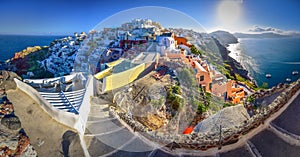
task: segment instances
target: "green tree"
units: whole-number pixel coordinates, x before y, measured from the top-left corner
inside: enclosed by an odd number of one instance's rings
[[[172,105],[172,109],[176,111],[178,111],[181,106],[181,99],[179,97],[175,96],[171,103]]]
[[[190,49],[192,54],[196,54],[197,52],[197,48],[193,45],[191,45]]]
[[[181,107],[183,103],[183,99],[176,95],[177,94],[178,94],[180,90],[181,89],[177,86],[176,88],[176,86],[171,87],[169,85],[167,88],[167,102],[170,103],[172,109],[176,111],[178,111]],[[178,93],[175,93],[176,90],[175,91],[174,88],[175,87],[175,89],[176,89],[179,91],[177,91]]]
[[[229,107],[234,105],[233,104],[228,102],[224,102],[223,104],[223,108]]]
[[[192,54],[198,55],[202,56],[203,52],[202,50],[198,50],[193,44],[190,48]]]

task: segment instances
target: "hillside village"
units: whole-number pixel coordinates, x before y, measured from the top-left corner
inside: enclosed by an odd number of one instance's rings
[[[234,143],[241,137],[264,122],[265,118],[277,111],[299,87],[299,82],[289,85],[280,84],[272,89],[255,91],[259,89],[252,83],[243,67],[228,55],[226,45],[237,41],[235,37],[229,33],[221,31],[215,32],[209,34],[181,28],[164,28],[160,23],[147,19],[135,19],[120,26],[121,27],[95,29],[86,34],[85,32],[53,41],[49,47],[31,47],[17,53],[13,59],[6,63],[9,70],[14,71],[23,78],[15,76],[7,77],[5,72],[2,78],[10,78],[10,82],[4,82],[2,95],[6,94],[5,88],[11,83],[18,89],[13,91],[12,97],[17,105],[26,107],[31,104],[24,104],[17,96],[21,93],[28,96],[28,100],[33,101],[34,108],[41,111],[37,116],[51,118],[53,123],[59,122],[62,130],[66,127],[72,128],[80,141],[87,145],[89,153],[98,153],[93,151],[94,146],[106,135],[117,132],[121,129],[125,132],[140,132],[143,137],[164,145],[172,150],[175,144],[182,148],[204,150],[211,148]],[[0,115],[10,115],[14,113],[12,103],[5,99],[2,106]],[[35,150],[31,152],[30,141],[26,134],[20,137],[27,138],[21,144],[22,152],[36,154]],[[38,135],[46,139],[51,139],[40,130],[36,132],[28,132],[28,136],[34,137]],[[46,148],[39,147],[45,143],[32,138],[38,152]],[[35,130],[27,120],[23,128],[29,128]],[[61,136],[59,135],[50,140],[61,141]],[[107,140],[115,145],[120,143],[113,140]],[[122,137],[122,134],[115,134],[114,138]],[[14,148],[14,152],[7,153],[15,153],[20,150]],[[25,146],[29,148],[29,151],[24,151]],[[24,119],[33,117],[24,115]],[[270,107],[264,104],[271,103]],[[26,114],[32,114],[29,110]],[[90,141],[95,140],[96,144]],[[46,154],[50,153],[41,151]]]
[[[74,33],[74,37],[67,37],[53,41],[49,47],[47,55],[37,62],[40,68],[52,75],[53,79],[41,81],[30,80],[24,80],[39,91],[55,91],[60,90],[67,91],[71,91],[79,86],[71,83],[67,76],[62,79],[58,79],[59,85],[55,84],[57,78],[77,72],[94,75],[97,80],[97,92],[100,96],[111,92],[114,96],[114,102],[121,106],[120,102],[130,104],[134,104],[138,96],[143,105],[156,104],[155,114],[152,118],[160,119],[160,126],[166,121],[170,120],[176,115],[188,121],[182,128],[190,126],[194,127],[197,123],[224,108],[236,104],[243,103],[245,97],[252,93],[252,89],[235,77],[240,75],[228,70],[231,69],[236,69],[236,65],[229,65],[228,60],[221,61],[228,56],[227,52],[222,52],[217,39],[216,34],[211,35],[181,28],[163,28],[160,24],[149,19],[135,19],[115,28],[105,28],[98,30],[93,30],[86,34],[83,32],[80,34]],[[33,70],[23,74],[23,78],[35,78],[38,74]],[[159,93],[151,95],[149,92],[155,92],[150,85],[150,82],[157,86]],[[144,123],[150,120],[138,118],[140,122]],[[196,116],[187,115],[188,111]],[[185,114],[176,114],[183,110]],[[118,98],[122,95],[122,101]],[[128,104],[122,107],[128,108]],[[132,111],[127,109],[128,114]],[[160,101],[155,103],[155,99]],[[67,82],[60,82],[63,80]]]
[[[253,92],[245,83],[235,77],[241,78],[246,73],[242,70],[231,71],[240,68],[239,65],[230,64],[227,51],[224,52],[225,46],[219,45],[228,43],[215,34],[199,33],[192,30],[180,28],[164,28],[160,24],[149,19],[135,19],[115,28],[102,28],[98,30],[91,30],[87,35],[83,32],[79,34],[75,32],[73,37],[67,37],[53,41],[48,48],[48,52],[35,63],[38,70],[43,69],[44,73],[48,73],[53,79],[46,79],[36,80],[26,79],[25,81],[41,92],[48,91],[56,91],[63,90],[65,93],[83,86],[72,83],[72,80],[77,79],[77,75],[68,75],[74,73],[92,74],[97,80],[96,90],[99,96],[111,93],[114,97],[112,101],[129,113],[137,111],[130,111],[128,104],[138,104],[154,106],[153,112],[155,112],[145,119],[137,117],[138,121],[150,127],[158,128],[167,123],[175,117],[176,120],[185,119],[186,124],[177,127],[182,131],[189,126],[193,127],[204,119],[226,107],[238,104],[243,103],[247,95]],[[36,78],[39,74],[35,72],[37,69],[23,70],[21,74],[23,78]],[[32,53],[20,53],[24,57],[41,53],[39,50]],[[79,105],[81,101],[78,101],[76,106],[81,107]],[[149,118],[155,119],[149,123]],[[154,126],[153,123],[160,123]],[[220,33],[224,36],[224,31]],[[232,36],[228,37],[232,40]]]
[[[158,58],[157,65],[162,61],[168,61],[181,62],[193,68],[197,82],[201,85],[204,90],[226,100],[229,100],[233,103],[240,103],[246,93],[244,86],[240,86],[236,81],[227,79],[225,75],[218,71],[217,67],[208,62],[202,52],[198,45],[202,45],[210,40],[208,35],[198,33],[191,30],[179,29],[163,29],[161,25],[148,19],[135,19],[130,22],[122,24],[121,28],[104,28],[103,31],[91,31],[88,38],[84,42],[78,52],[86,52],[90,55],[88,57],[78,54],[74,64],[82,64],[79,71],[88,70],[96,73],[100,71],[104,71],[104,63],[116,61],[120,58],[124,58],[130,60],[132,60],[142,52],[149,53],[157,53]],[[85,65],[87,60],[90,65]],[[98,58],[100,61],[97,63]],[[99,51],[103,49],[105,51]]]
[[[209,57],[205,55],[204,50],[200,48],[211,42],[212,37],[207,34],[194,32],[193,30],[164,28],[158,23],[147,19],[135,19],[117,28],[104,28],[100,31],[93,30],[89,32],[87,38],[82,42],[75,60],[74,71],[85,72],[93,74],[98,81],[97,90],[100,95],[107,93],[113,93],[115,102],[130,114],[135,114],[139,111],[133,111],[132,108],[140,108],[136,104],[145,105],[156,104],[155,110],[152,107],[153,113],[146,118],[142,118],[139,116],[134,116],[138,121],[149,127],[158,128],[165,124],[175,116],[186,120],[188,124],[177,127],[185,128],[189,126],[193,127],[202,120],[210,115],[215,113],[225,107],[243,103],[244,98],[248,95],[252,93],[252,90],[244,84],[232,79],[228,79],[225,74],[221,73],[218,68],[208,61]],[[162,92],[157,94],[151,94],[155,90],[151,89],[154,88]],[[185,114],[176,114],[179,110],[184,111]],[[197,116],[187,115],[189,111]],[[169,89],[177,89],[175,93]],[[151,87],[152,83],[156,87]],[[155,103],[155,99],[160,101]]]

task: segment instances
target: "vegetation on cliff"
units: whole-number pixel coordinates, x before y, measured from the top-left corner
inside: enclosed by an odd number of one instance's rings
[[[229,52],[226,47],[228,44],[237,43],[238,41],[236,37],[229,33],[224,31],[217,31],[210,34],[211,38],[205,44],[199,45],[199,49],[200,49],[204,50],[202,51],[205,56],[209,62],[213,65],[223,74],[229,79],[236,80],[245,84],[251,88],[254,89],[258,89],[258,88],[251,80],[248,75],[248,71],[243,68],[241,64],[229,56]]]
[[[33,74],[32,78],[42,78],[53,77],[53,74],[52,74],[48,72],[43,68],[41,68],[41,64],[38,62],[45,59],[51,54],[48,53],[50,53],[47,46],[42,47],[38,46],[33,46],[35,47],[28,47],[25,49],[19,52],[15,53],[14,57],[12,58],[10,63],[11,69],[11,70],[15,72],[19,75],[24,77],[25,75],[25,78],[28,72],[29,72]]]

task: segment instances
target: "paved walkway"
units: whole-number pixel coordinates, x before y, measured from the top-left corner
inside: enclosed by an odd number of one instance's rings
[[[300,157],[300,142],[299,133],[298,135],[291,133],[287,130],[286,130],[275,124],[280,119],[281,119],[283,115],[285,120],[292,121],[295,115],[291,112],[290,108],[295,108],[296,105],[300,110],[299,101],[300,99],[299,90],[288,103],[277,112],[268,119],[266,120],[264,124],[249,133],[243,137],[235,144],[224,147],[231,147],[234,145],[239,144],[240,148],[232,150],[227,151],[226,153],[223,153],[219,156],[229,156],[226,154],[231,154],[231,156],[241,156],[240,152],[243,150],[244,154],[247,154],[242,156],[253,156],[274,157],[278,156],[279,157],[283,156],[296,157]],[[294,128],[299,128],[296,123]]]
[[[30,143],[33,145],[39,156],[62,156],[62,153],[69,153],[68,156],[84,156],[84,152],[81,147],[79,137],[75,134],[75,130],[60,123],[55,120],[46,112],[42,109],[40,104],[34,100],[28,95],[19,89],[11,90],[7,92],[9,100],[13,103],[14,107],[14,114],[19,117],[23,128],[30,139]],[[64,152],[63,140],[68,143],[65,148],[69,149],[69,152]],[[69,132],[74,133],[73,135],[68,135],[68,139],[64,139],[64,135]]]

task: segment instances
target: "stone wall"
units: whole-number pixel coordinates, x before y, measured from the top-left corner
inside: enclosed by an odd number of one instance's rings
[[[279,92],[284,89],[288,88],[290,86],[287,84],[283,84],[281,83],[276,86],[271,87],[273,88],[267,89],[262,89],[253,93],[252,95],[255,99],[269,96],[274,93]]]
[[[174,141],[176,144],[176,148],[183,148],[199,150],[206,150],[210,148],[231,144],[237,142],[241,136],[245,135],[253,129],[256,128],[288,102],[293,95],[300,89],[300,78],[299,80],[289,85],[285,85],[281,84],[268,90],[262,90],[253,94],[255,98],[264,97],[280,91],[283,89],[283,92],[267,107],[263,109],[253,116],[246,122],[242,124],[237,125],[233,128],[222,128],[221,139],[220,137],[220,133],[214,132],[210,132],[202,133],[204,132],[197,133],[193,133],[188,135],[178,134],[174,135],[168,132],[161,132],[153,131],[147,128],[138,122],[134,120],[124,111],[117,109],[113,107],[110,108],[110,113],[120,119],[124,121],[131,127],[135,130],[138,131],[147,138],[158,143],[169,146],[170,147],[174,147]]]

